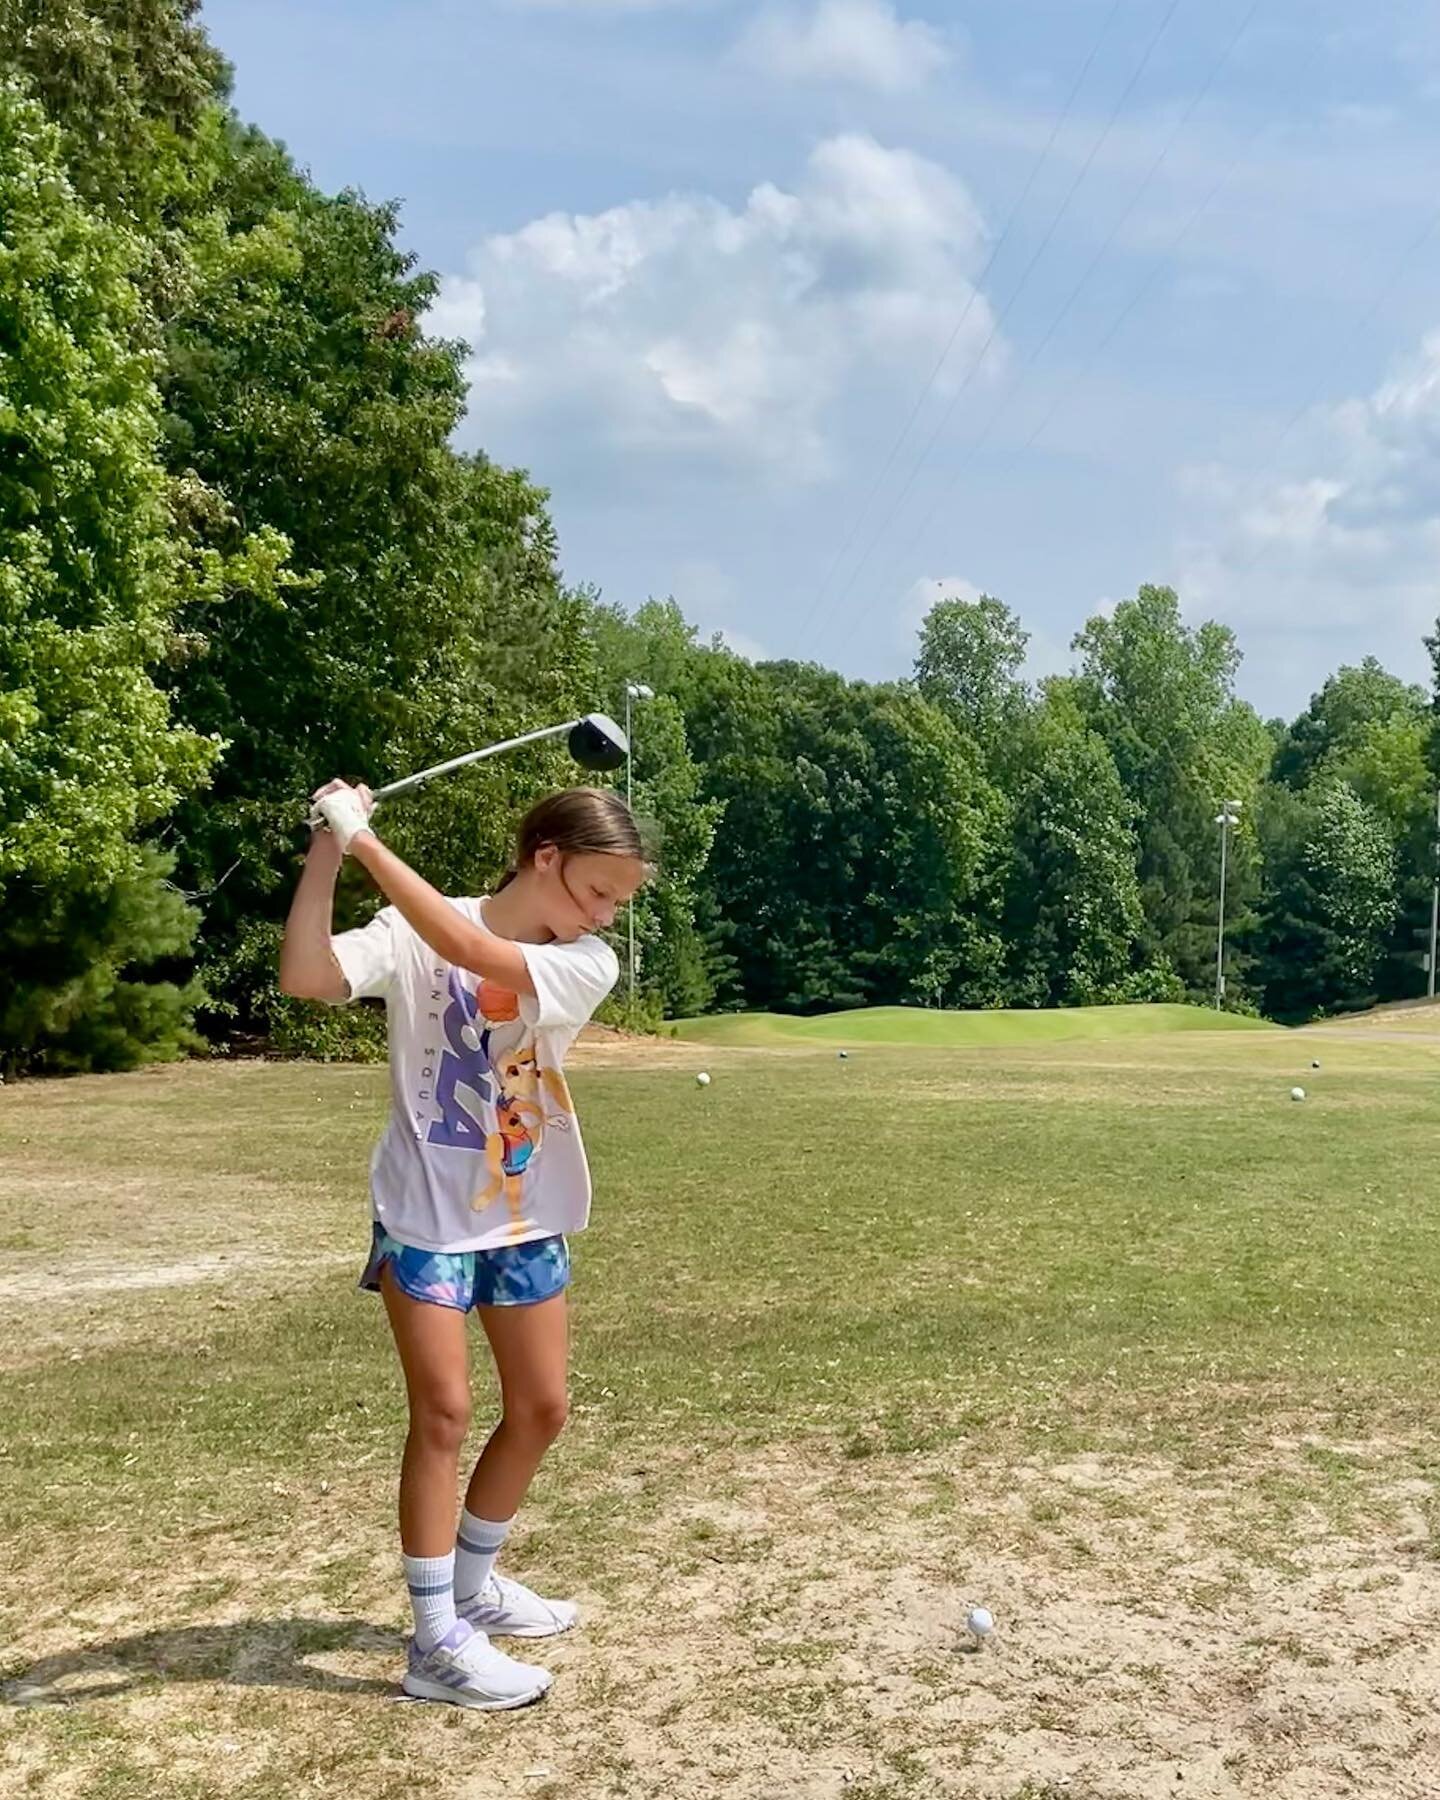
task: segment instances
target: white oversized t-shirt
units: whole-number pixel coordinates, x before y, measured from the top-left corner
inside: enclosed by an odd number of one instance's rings
[[[569,943],[519,944],[537,994],[521,995],[448,964],[414,931],[395,907],[386,907],[366,926],[331,938],[352,999],[383,998],[387,1004],[392,1096],[391,1114],[371,1160],[372,1216],[399,1242],[434,1251],[484,1250],[583,1229],[589,1217],[591,1182],[581,1134],[561,1065],[570,1045],[618,979],[618,959],[604,940],[589,934]],[[483,925],[483,898],[451,899],[465,918]]]

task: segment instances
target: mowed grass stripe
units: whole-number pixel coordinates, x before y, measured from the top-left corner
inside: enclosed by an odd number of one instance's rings
[[[1109,1007],[952,1011],[904,1007],[864,1008],[804,1017],[766,1013],[723,1014],[677,1021],[674,1034],[691,1041],[757,1048],[792,1044],[893,1045],[941,1048],[977,1046],[1027,1047],[1081,1040],[1108,1041],[1188,1032],[1275,1032],[1281,1029],[1265,1021],[1190,1005],[1129,1005]]]

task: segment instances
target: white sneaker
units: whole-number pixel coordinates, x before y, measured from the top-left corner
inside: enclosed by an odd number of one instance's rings
[[[539,1701],[553,1684],[553,1675],[544,1668],[519,1662],[492,1647],[484,1633],[458,1619],[444,1639],[428,1652],[420,1651],[413,1637],[409,1642],[407,1668],[401,1684],[406,1694],[416,1698],[441,1701],[477,1710],[511,1710]]]
[[[457,1599],[457,1615],[478,1631],[499,1636],[523,1638],[546,1638],[569,1631],[577,1622],[580,1609],[572,1602],[543,1599],[521,1584],[493,1573],[478,1593],[463,1600]]]

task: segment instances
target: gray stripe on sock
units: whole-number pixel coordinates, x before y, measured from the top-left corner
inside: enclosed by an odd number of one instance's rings
[[[506,1541],[503,1536],[492,1542],[484,1543],[469,1539],[462,1535],[457,1537],[457,1548],[471,1555],[489,1555],[498,1553]]]

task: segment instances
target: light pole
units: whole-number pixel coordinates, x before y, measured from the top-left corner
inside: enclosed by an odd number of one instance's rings
[[[1224,965],[1224,940],[1228,839],[1230,830],[1239,824],[1239,815],[1243,804],[1237,800],[1226,800],[1215,820],[1221,831],[1221,844],[1215,994],[1215,1009],[1222,1010],[1225,988]]]
[[[633,808],[633,755],[632,706],[634,701],[654,698],[653,689],[642,683],[627,682],[625,688],[625,730],[628,749],[626,759],[626,794],[627,806]],[[635,1003],[636,975],[635,919],[633,898],[627,905],[628,969],[628,998],[632,1012]]]

